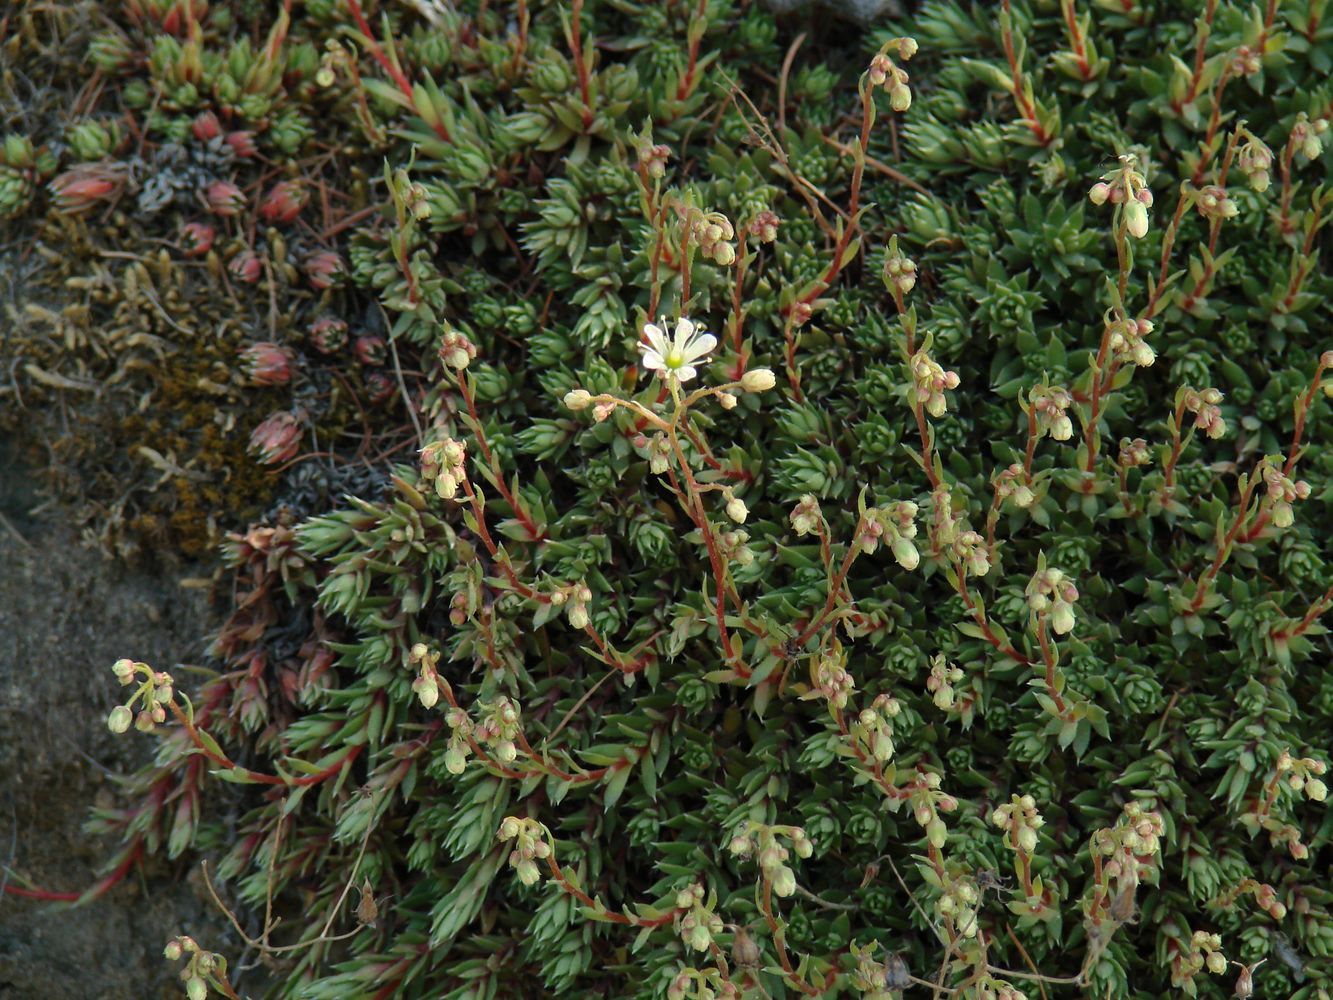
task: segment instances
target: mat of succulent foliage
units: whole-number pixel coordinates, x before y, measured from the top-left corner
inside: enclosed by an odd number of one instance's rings
[[[64,400],[104,381],[142,387],[141,423],[82,459],[161,478],[162,507],[193,533],[201,511],[231,524],[270,509],[224,545],[236,606],[213,646],[220,671],[197,691],[133,658],[115,664],[126,694],[108,724],[157,734],[158,759],[94,825],[115,847],[90,900],[149,852],[206,860],[219,907],[248,917],[250,950],[281,971],[285,997],[973,997],[1328,996],[1333,948],[1324,772],[1333,693],[1323,616],[1329,609],[1330,212],[1333,33],[1324,0],[933,1],[869,27],[732,0],[500,2],[125,0],[107,8],[87,50],[96,70],[62,136],[12,134],[5,144],[0,209],[45,247],[57,234],[78,252],[48,266],[87,299],[22,314],[47,347],[6,372],[9,395]],[[235,962],[188,937],[167,944],[191,998],[245,989]],[[2,21],[13,53],[60,16],[36,4]],[[209,801],[217,780],[248,786],[252,809],[231,827]]]

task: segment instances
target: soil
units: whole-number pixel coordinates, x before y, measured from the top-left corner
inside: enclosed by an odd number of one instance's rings
[[[83,891],[115,845],[82,831],[91,804],[116,804],[115,775],[129,773],[153,753],[153,740],[133,732],[113,737],[104,722],[120,691],[108,666],[126,655],[170,670],[176,663],[202,662],[208,615],[202,595],[179,586],[183,571],[130,570],[83,546],[56,510],[33,516],[41,500],[29,470],[19,461],[17,442],[0,439],[0,866],[0,883],[60,891]],[[162,958],[163,945],[175,934],[190,933],[211,951],[240,955],[236,934],[197,888],[188,863],[152,859],[99,900],[77,908],[0,894],[0,998],[6,1000],[183,997],[176,966]]]

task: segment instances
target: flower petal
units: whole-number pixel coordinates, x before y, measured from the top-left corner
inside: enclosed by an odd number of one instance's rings
[[[682,352],[683,358],[687,363],[698,359],[712,351],[717,346],[717,338],[710,334],[704,333],[685,346]]]
[[[697,371],[693,366],[685,365],[673,371],[681,383],[689,381],[693,379],[697,376]]]
[[[688,341],[693,335],[695,331],[695,324],[689,319],[682,317],[677,324],[674,337],[674,343],[679,347]]]
[[[643,353],[643,366],[648,369],[655,370],[663,370],[667,367],[664,359],[658,351],[651,349],[645,349]]]

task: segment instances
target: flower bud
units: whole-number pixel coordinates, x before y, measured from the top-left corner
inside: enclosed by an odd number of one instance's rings
[[[910,89],[905,85],[900,83],[894,86],[890,91],[890,104],[893,110],[897,112],[905,112],[910,108],[912,97]]]
[[[729,518],[738,523],[744,523],[748,515],[748,509],[744,501],[736,497],[731,497],[726,504],[726,512]]]
[[[1307,797],[1314,801],[1321,802],[1325,801],[1327,794],[1327,788],[1324,782],[1318,778],[1310,778],[1305,782],[1304,790]]]
[[[207,986],[203,979],[196,977],[191,977],[186,982],[186,994],[189,1000],[205,1000],[207,993]]]
[[[1093,185],[1089,192],[1089,200],[1095,205],[1101,206],[1110,198],[1112,190],[1110,186],[1105,181],[1100,181]]]
[[[209,210],[218,216],[229,217],[237,215],[244,209],[246,201],[244,193],[236,184],[223,180],[217,180],[208,185],[205,191],[205,197]]]
[[[745,372],[741,379],[741,386],[745,391],[754,393],[763,392],[774,388],[776,381],[776,377],[770,369],[764,368],[757,368]]]
[[[794,872],[789,867],[783,866],[773,879],[772,886],[773,892],[780,897],[789,897],[795,893],[796,883]]]
[[[110,713],[107,720],[107,724],[110,731],[116,734],[122,734],[128,730],[133,720],[133,714],[129,707],[122,705],[117,705]]]

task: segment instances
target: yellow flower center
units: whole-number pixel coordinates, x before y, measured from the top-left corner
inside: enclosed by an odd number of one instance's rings
[[[670,349],[664,357],[664,362],[668,368],[674,369],[682,367],[685,359],[682,352],[676,349]]]

